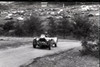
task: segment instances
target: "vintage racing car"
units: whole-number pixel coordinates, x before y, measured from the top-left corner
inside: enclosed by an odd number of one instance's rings
[[[47,37],[43,34],[39,37],[34,37],[33,42],[33,48],[36,48],[37,46],[41,47],[45,47],[49,48],[50,51],[52,46],[58,47],[57,46],[58,38],[56,37]]]

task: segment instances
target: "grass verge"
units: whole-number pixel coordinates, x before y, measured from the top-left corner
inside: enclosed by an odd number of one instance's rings
[[[26,41],[28,42],[16,42],[8,43],[4,43],[0,44],[0,49],[6,49],[11,48],[15,48],[26,45],[28,44],[29,46],[29,43],[33,43],[30,41]]]
[[[79,51],[79,48],[73,48],[75,49],[70,49],[70,50],[59,53],[53,55],[49,55],[47,56],[41,57],[34,59],[35,60],[31,63],[27,65],[22,65],[19,67],[99,67],[99,59],[91,55],[88,55],[82,56]]]

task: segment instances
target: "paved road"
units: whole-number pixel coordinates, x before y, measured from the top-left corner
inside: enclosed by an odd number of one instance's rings
[[[58,42],[58,47],[56,48],[52,48],[51,50],[45,49],[36,49],[32,48],[32,45],[29,45],[33,43],[28,43],[30,44],[26,46],[22,46],[18,48],[14,48],[3,51],[0,51],[0,67],[18,67],[23,64],[26,64],[34,60],[34,58],[40,57],[51,54],[57,53],[61,51],[67,50],[71,48],[77,47],[81,45],[79,41],[71,41],[69,40],[65,42]]]

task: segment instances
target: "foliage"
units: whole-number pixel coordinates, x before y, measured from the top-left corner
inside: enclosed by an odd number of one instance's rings
[[[29,35],[33,35],[37,34],[37,35],[41,33],[41,22],[39,17],[35,16],[32,15],[30,18],[30,19],[25,20],[23,26],[23,30]]]
[[[49,22],[49,23],[44,22],[48,25],[46,27],[43,28],[42,23],[41,19],[37,15],[34,11],[32,15],[30,18],[31,19],[27,19],[24,21],[9,21],[4,24],[5,25],[0,25],[0,27],[2,27],[4,32],[6,33],[12,30],[14,30],[13,33],[14,35],[19,36],[26,35],[28,36],[39,35],[44,32],[44,30],[46,30],[51,36],[57,36],[55,35],[62,36],[64,37],[62,38],[68,38],[65,36],[74,36],[74,37],[79,39],[80,38],[85,37],[83,38],[89,37],[93,37],[98,38],[100,35],[98,35],[100,32],[98,30],[99,26],[98,28],[97,24],[94,23],[97,21],[90,21],[89,17],[87,15],[78,13],[73,16],[75,17],[71,18],[68,18],[67,16],[67,18],[63,16],[63,18],[59,19],[60,20],[53,18],[55,17],[50,17],[48,18]],[[48,26],[48,29],[47,27]],[[47,29],[45,29],[44,28],[45,28]]]
[[[57,35],[57,23],[56,25],[55,21],[53,17],[48,18],[49,20],[49,24],[48,24],[49,26],[49,30],[48,31],[51,36],[53,36]]]
[[[74,19],[73,19],[76,24],[74,24],[74,28],[73,33],[77,38],[85,37],[83,38],[88,37],[89,37],[92,31],[91,26],[92,28],[92,25],[90,21],[89,22],[89,17],[87,15],[83,15],[77,14],[78,15],[74,15]]]
[[[64,17],[63,17],[59,23],[58,27],[58,31],[57,32],[62,36],[65,38],[67,36],[71,35],[71,34],[73,30],[73,26],[71,22],[70,22],[68,18]]]
[[[14,22],[15,31],[14,35],[15,33],[15,36],[25,36],[26,34],[23,29],[23,22],[16,22],[15,24]]]
[[[9,21],[5,23],[3,27],[3,29],[6,31],[10,31],[8,30],[14,29],[13,23],[14,25],[15,21]]]
[[[9,8],[9,6],[0,4],[0,10],[8,10]]]

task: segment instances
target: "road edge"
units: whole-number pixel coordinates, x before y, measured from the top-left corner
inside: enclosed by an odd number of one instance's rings
[[[34,63],[38,60],[45,57],[58,55],[72,50],[76,48],[75,46],[74,48],[73,48],[63,51],[58,52],[54,54],[44,55],[46,56],[39,57],[32,59],[28,62],[24,64],[19,66],[20,67],[26,67],[32,64],[33,63]]]

